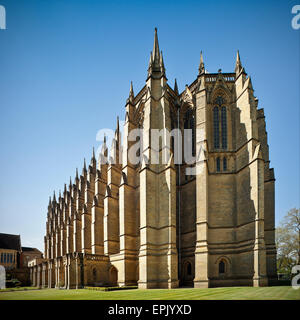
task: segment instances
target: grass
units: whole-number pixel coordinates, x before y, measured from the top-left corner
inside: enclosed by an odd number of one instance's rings
[[[149,290],[136,289],[117,291],[97,291],[85,289],[75,290],[64,290],[50,289],[34,290],[7,292],[0,292],[0,300],[300,300],[300,289],[296,290],[289,286],[280,286],[276,287],[260,287],[262,288],[246,287],[214,288],[204,289],[183,288],[166,290],[168,289],[155,289]]]
[[[10,288],[0,289],[0,293],[3,292],[19,291],[35,290],[37,290],[41,289],[37,287],[33,287],[29,286],[31,287],[14,287]]]

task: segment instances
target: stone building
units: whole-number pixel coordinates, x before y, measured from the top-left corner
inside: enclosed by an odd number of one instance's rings
[[[20,235],[16,235],[10,234],[0,233],[0,265],[4,266],[6,270],[10,270],[20,268],[21,246],[21,242]]]
[[[28,265],[28,261],[34,258],[42,258],[42,254],[39,250],[35,248],[25,247],[21,247],[21,239],[20,235],[16,235],[10,234],[0,233],[0,267],[4,267],[6,272],[7,278],[8,280],[13,279],[18,279],[22,285],[29,285],[30,283],[29,270]]]
[[[22,249],[21,258],[21,265],[24,267],[28,267],[29,265],[29,261],[33,260],[34,259],[42,259],[43,257],[43,255],[41,251],[36,248],[28,247],[23,247],[22,245],[21,251]]]
[[[129,96],[126,102],[124,132],[121,139],[119,124],[118,124],[109,154],[105,139],[97,162],[94,151],[89,166],[85,161],[81,176],[76,171],[76,176],[58,197],[54,194],[49,202],[46,226],[45,245],[45,260],[32,266],[32,279],[35,284],[38,276],[40,286],[51,287],[80,288],[85,286],[120,285],[136,285],[140,288],[174,288],[180,286],[209,287],[220,286],[267,286],[276,276],[276,251],[274,233],[274,172],[270,165],[264,110],[258,108],[258,100],[255,96],[251,80],[246,74],[238,52],[234,72],[224,73],[220,70],[216,73],[207,73],[201,53],[198,77],[180,93],[175,79],[174,89],[168,85],[162,53],[159,49],[157,34],[155,29],[154,45],[150,58],[145,86],[135,95],[131,84]],[[196,159],[193,163],[176,161],[181,157],[179,152],[175,158],[175,143],[163,145],[168,132],[177,128],[181,130],[190,129],[193,133],[183,142],[189,144]],[[135,143],[130,136],[132,130],[142,128],[141,147],[135,154],[141,159],[138,163],[132,163],[128,154]],[[154,148],[151,133],[155,129],[162,130],[162,137],[156,150],[159,161],[155,163],[152,152]],[[161,161],[164,150],[169,148],[170,156],[167,162]]]

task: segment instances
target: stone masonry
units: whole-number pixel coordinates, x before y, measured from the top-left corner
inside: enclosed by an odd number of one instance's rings
[[[151,54],[145,86],[135,95],[131,84],[129,97],[126,102],[124,132],[122,140],[118,123],[109,153],[105,140],[97,161],[94,151],[89,165],[85,162],[80,176],[76,171],[75,180],[64,186],[63,192],[49,199],[46,227],[44,260],[31,265],[31,284],[43,287],[81,288],[85,286],[119,286],[136,285],[140,288],[174,288],[180,286],[209,287],[222,286],[267,286],[276,276],[276,266],[274,188],[275,181],[274,172],[270,165],[264,109],[258,109],[258,100],[254,95],[251,78],[247,76],[238,52],[234,72],[230,73],[206,73],[201,52],[198,77],[179,94],[176,79],[174,89],[168,85],[162,53],[159,49],[157,33],[155,29],[153,50]],[[173,143],[166,147],[160,143],[157,149],[158,158],[162,159],[164,148],[168,148],[171,155],[167,163],[153,161],[151,129],[162,129],[162,139],[167,138],[163,131],[176,129],[191,129],[191,148],[196,157],[195,163],[176,163]],[[142,148],[138,151],[139,163],[131,163],[128,152],[136,143],[129,137],[133,129],[142,129]],[[196,174],[187,174],[187,169],[195,170]]]

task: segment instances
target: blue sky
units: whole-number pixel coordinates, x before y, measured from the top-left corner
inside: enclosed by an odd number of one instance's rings
[[[299,205],[299,56],[300,32],[291,28],[291,10],[297,1],[145,1],[47,0],[0,0],[0,5],[5,5],[7,17],[7,30],[0,30],[0,140],[1,146],[0,169],[0,232],[21,234],[23,245],[34,246],[42,249],[49,195],[63,188],[64,183],[74,176],[76,167],[82,167],[84,157],[90,159],[92,146],[98,147],[100,142],[96,140],[96,133],[103,128],[115,128],[117,115],[124,119],[124,108],[131,80],[136,94],[145,83],[149,54],[152,49],[154,27],[158,28],[159,43],[164,55],[167,76],[172,87],[176,76],[180,91],[197,76],[200,50],[203,50],[205,66],[209,72],[216,72],[220,67],[225,72],[233,72],[235,63],[236,49],[240,50],[241,59],[247,73],[251,75],[255,94],[259,99],[259,106],[265,109],[270,150],[271,166],[275,168],[276,182],[276,224],[288,210]]]

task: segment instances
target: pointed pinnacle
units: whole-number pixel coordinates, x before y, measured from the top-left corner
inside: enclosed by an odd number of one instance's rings
[[[105,132],[104,134],[104,138],[103,143],[101,148],[101,152],[99,154],[99,160],[100,162],[104,159],[102,159],[104,155],[105,156],[107,153],[106,138]]]
[[[134,98],[133,84],[131,80],[130,89],[129,98]]]
[[[83,170],[86,171],[86,159],[84,157],[84,165]]]
[[[64,187],[64,193],[68,192],[67,191],[67,186],[65,182]]]
[[[70,175],[70,180],[69,185],[71,188],[72,184],[72,179]]]
[[[119,128],[119,117],[117,117],[117,127],[115,131],[115,139],[118,140],[119,140],[120,133]]]
[[[53,193],[53,202],[56,202],[56,198],[55,191]]]
[[[200,75],[204,73],[205,73],[205,69],[203,59],[203,55],[201,50],[200,55],[200,62],[198,70],[199,70],[199,75]]]
[[[160,57],[159,50],[158,38],[157,33],[157,28],[155,28],[154,40],[153,51],[153,61],[156,62],[154,61],[159,61],[159,55]]]
[[[78,168],[76,168],[76,178],[74,179],[78,180],[79,178],[78,172]]]
[[[152,59],[152,52],[150,52],[150,57],[148,67],[148,75],[149,77],[152,73],[153,60]]]
[[[237,50],[236,63],[235,67],[235,71],[236,73],[240,73],[240,72],[242,69],[242,64],[240,58],[239,50]]]
[[[92,152],[92,160],[96,159],[95,158],[95,150],[93,145]]]
[[[175,77],[174,91],[176,94],[177,96],[179,94],[178,89],[177,81]]]
[[[239,64],[237,63],[241,64],[239,51],[238,49],[237,51],[236,64]]]

